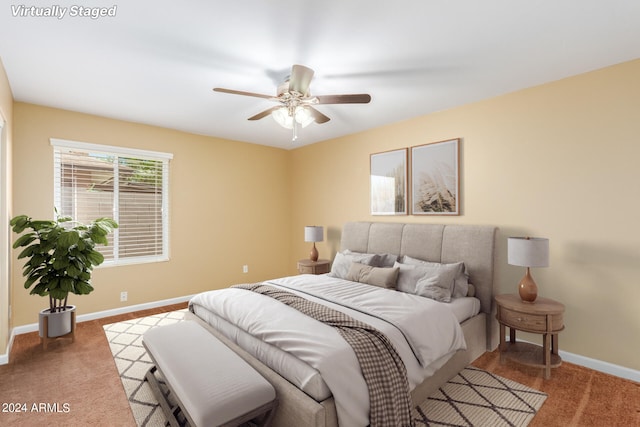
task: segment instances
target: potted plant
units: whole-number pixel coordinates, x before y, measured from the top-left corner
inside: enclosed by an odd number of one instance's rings
[[[32,287],[30,294],[49,297],[49,308],[41,311],[39,317],[40,337],[49,338],[66,335],[72,331],[75,318],[71,313],[75,311],[75,306],[67,305],[69,292],[78,295],[90,294],[94,289],[90,281],[93,267],[101,264],[105,257],[95,249],[96,244],[108,244],[107,235],[119,226],[114,220],[107,218],[99,218],[87,225],[73,221],[71,217],[57,216],[57,220],[34,220],[26,215],[20,215],[13,218],[10,222],[13,231],[18,234],[25,232],[13,244],[14,249],[24,247],[17,259],[28,258],[22,270],[26,279],[24,285],[25,289]],[[43,326],[45,316],[47,319],[47,333],[45,337]]]

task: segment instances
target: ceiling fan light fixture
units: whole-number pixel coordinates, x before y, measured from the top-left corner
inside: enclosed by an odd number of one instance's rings
[[[248,118],[251,121],[260,120],[270,115],[281,127],[293,130],[293,140],[297,139],[297,131],[299,127],[303,128],[314,122],[321,124],[326,123],[331,119],[313,107],[318,104],[365,104],[371,102],[371,96],[367,94],[353,94],[331,95],[312,96],[309,88],[314,72],[311,68],[300,65],[293,65],[290,76],[284,82],[277,86],[277,97],[263,94],[216,87],[212,90],[217,92],[262,98],[277,102],[280,104],[262,111]]]
[[[271,114],[274,120],[281,126],[287,129],[292,129],[295,121],[299,126],[305,127],[312,123],[315,119],[311,112],[308,109],[301,106],[296,107],[294,115],[290,115],[287,107],[283,106],[283,107],[273,110]]]
[[[293,129],[293,117],[289,115],[288,109],[286,107],[282,107],[272,111],[271,115],[276,122],[281,126],[287,129]]]
[[[296,122],[300,124],[303,128],[307,126],[312,123],[315,119],[308,108],[302,107],[300,106],[296,108],[295,117]]]

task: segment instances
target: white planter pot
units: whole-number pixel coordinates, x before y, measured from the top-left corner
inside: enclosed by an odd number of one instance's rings
[[[62,336],[68,334],[72,331],[72,313],[76,311],[76,306],[71,305],[67,305],[65,311],[50,313],[50,309],[45,309],[39,312],[39,336],[44,338],[44,318],[47,317],[48,321],[48,338],[52,338]]]

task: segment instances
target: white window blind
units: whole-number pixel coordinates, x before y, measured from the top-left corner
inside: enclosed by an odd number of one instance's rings
[[[76,221],[87,223],[101,217],[113,218],[120,226],[109,237],[109,245],[98,248],[105,257],[105,265],[162,261],[168,260],[168,194],[169,162],[171,154],[51,139],[54,152],[54,201],[59,215],[70,216]]]

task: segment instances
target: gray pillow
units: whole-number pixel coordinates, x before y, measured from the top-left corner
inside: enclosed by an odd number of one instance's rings
[[[374,254],[359,254],[345,251],[336,253],[329,276],[343,279],[347,279],[347,274],[352,263],[355,262],[367,265],[377,265],[378,261],[378,256]]]
[[[456,271],[452,269],[434,268],[431,272],[419,279],[416,285],[416,294],[425,297],[441,302],[445,302],[447,303],[451,301],[451,283],[455,277]]]
[[[463,262],[448,264],[437,263],[414,258],[405,255],[402,259],[403,264],[427,266],[447,266],[447,268],[455,268],[457,271],[453,283],[452,281],[451,296],[454,298],[469,296],[469,288],[468,275],[466,271],[466,267]]]
[[[363,283],[388,289],[395,289],[399,268],[386,268],[376,267],[354,262],[351,265],[346,278],[348,280]]]
[[[418,265],[403,264],[396,262],[393,266],[399,268],[399,271],[396,288],[399,291],[412,294],[415,294],[416,286],[417,282],[428,273],[428,270],[422,268]]]
[[[388,253],[382,254],[370,254],[355,252],[348,250],[343,251],[345,254],[364,255],[375,255],[376,264],[373,266],[380,267],[393,267],[395,262],[398,260],[398,256],[393,254]]]
[[[397,286],[397,290],[426,297],[443,302],[450,302],[452,296],[451,291],[454,279],[458,271],[457,267],[450,265],[433,263],[433,265],[419,264],[404,264],[396,263],[395,266],[399,268],[399,274]]]

